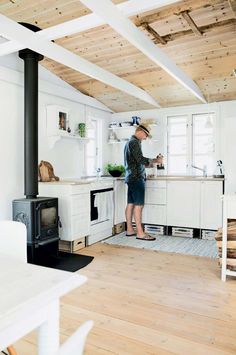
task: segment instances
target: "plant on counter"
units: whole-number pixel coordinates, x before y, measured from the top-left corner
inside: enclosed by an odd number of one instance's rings
[[[118,165],[109,163],[105,166],[105,170],[112,176],[115,177],[119,177],[123,175],[124,175],[125,171],[125,167],[122,165]]]

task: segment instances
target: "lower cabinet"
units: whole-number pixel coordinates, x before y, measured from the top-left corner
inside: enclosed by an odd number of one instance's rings
[[[166,205],[167,201],[166,190],[166,181],[161,181],[157,180],[153,181],[148,180],[146,181],[145,196],[145,203],[142,216],[142,222],[146,224],[156,224],[165,225],[167,224],[166,215]]]
[[[223,181],[204,181],[167,181],[167,225],[173,226],[186,227],[215,230],[222,226],[222,199],[221,199],[223,192]]]
[[[167,225],[172,226],[200,228],[200,199],[201,181],[167,181]]]
[[[201,229],[212,230],[216,230],[222,226],[222,207],[223,181],[184,180],[175,180],[171,181],[167,180],[147,180],[145,194],[145,205],[143,211],[142,221],[146,224],[152,224]]]
[[[54,182],[49,183],[39,183],[39,194],[51,197],[58,197],[59,201],[59,214],[62,226],[59,230],[60,239],[66,241],[74,241],[90,234],[90,190],[89,185],[75,185],[68,183],[69,184]]]
[[[127,185],[126,185],[124,180],[118,180],[118,179],[114,181],[114,225],[121,223],[123,223],[125,220],[125,210],[127,202]]]
[[[206,181],[201,183],[201,212],[200,217],[201,225],[201,229],[211,229],[216,230],[222,226],[223,214],[223,203],[222,199],[223,191],[223,183],[220,181]]]

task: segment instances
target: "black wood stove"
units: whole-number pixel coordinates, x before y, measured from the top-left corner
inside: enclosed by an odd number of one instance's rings
[[[27,228],[27,252],[28,262],[36,263],[42,258],[50,258],[50,256],[57,254],[58,250],[59,235],[58,226],[59,221],[58,212],[58,199],[49,197],[37,197],[38,193],[38,62],[43,59],[42,55],[28,49],[19,51],[19,57],[24,60],[24,186],[24,194],[27,198],[17,199],[13,201],[13,220],[23,222]],[[21,23],[21,24],[35,32],[40,30],[37,26]]]

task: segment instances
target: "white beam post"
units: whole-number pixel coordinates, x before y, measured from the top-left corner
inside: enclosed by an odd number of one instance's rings
[[[82,32],[105,24],[104,20],[95,14],[93,13],[66,22],[42,30],[37,32],[37,36],[42,37],[49,40],[56,39],[76,33]],[[130,0],[117,5],[115,6],[123,12],[126,17],[134,16],[138,14],[172,4],[181,1],[179,0]],[[20,50],[24,48],[21,44],[14,40],[7,43],[0,44],[0,56],[9,54]]]
[[[37,34],[5,16],[0,14],[0,35],[7,39],[14,40],[22,44],[24,48],[28,48],[62,64],[115,88],[150,104],[156,107],[159,107],[159,103],[153,99],[147,92],[119,77],[82,58],[79,56],[50,41],[38,37]]]
[[[194,81],[184,73],[181,69],[177,67],[175,63],[159,48],[141,31],[133,24],[133,22],[126,18],[119,9],[117,9],[113,3],[109,0],[81,0],[81,2],[103,19],[107,23],[114,29],[155,63],[159,66],[175,79],[195,96],[200,100],[205,103],[207,103],[201,91]]]

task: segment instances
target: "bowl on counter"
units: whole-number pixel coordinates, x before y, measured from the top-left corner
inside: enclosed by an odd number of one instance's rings
[[[113,177],[120,177],[122,174],[123,173],[119,170],[114,170],[116,169],[112,170],[108,170],[109,174]]]

